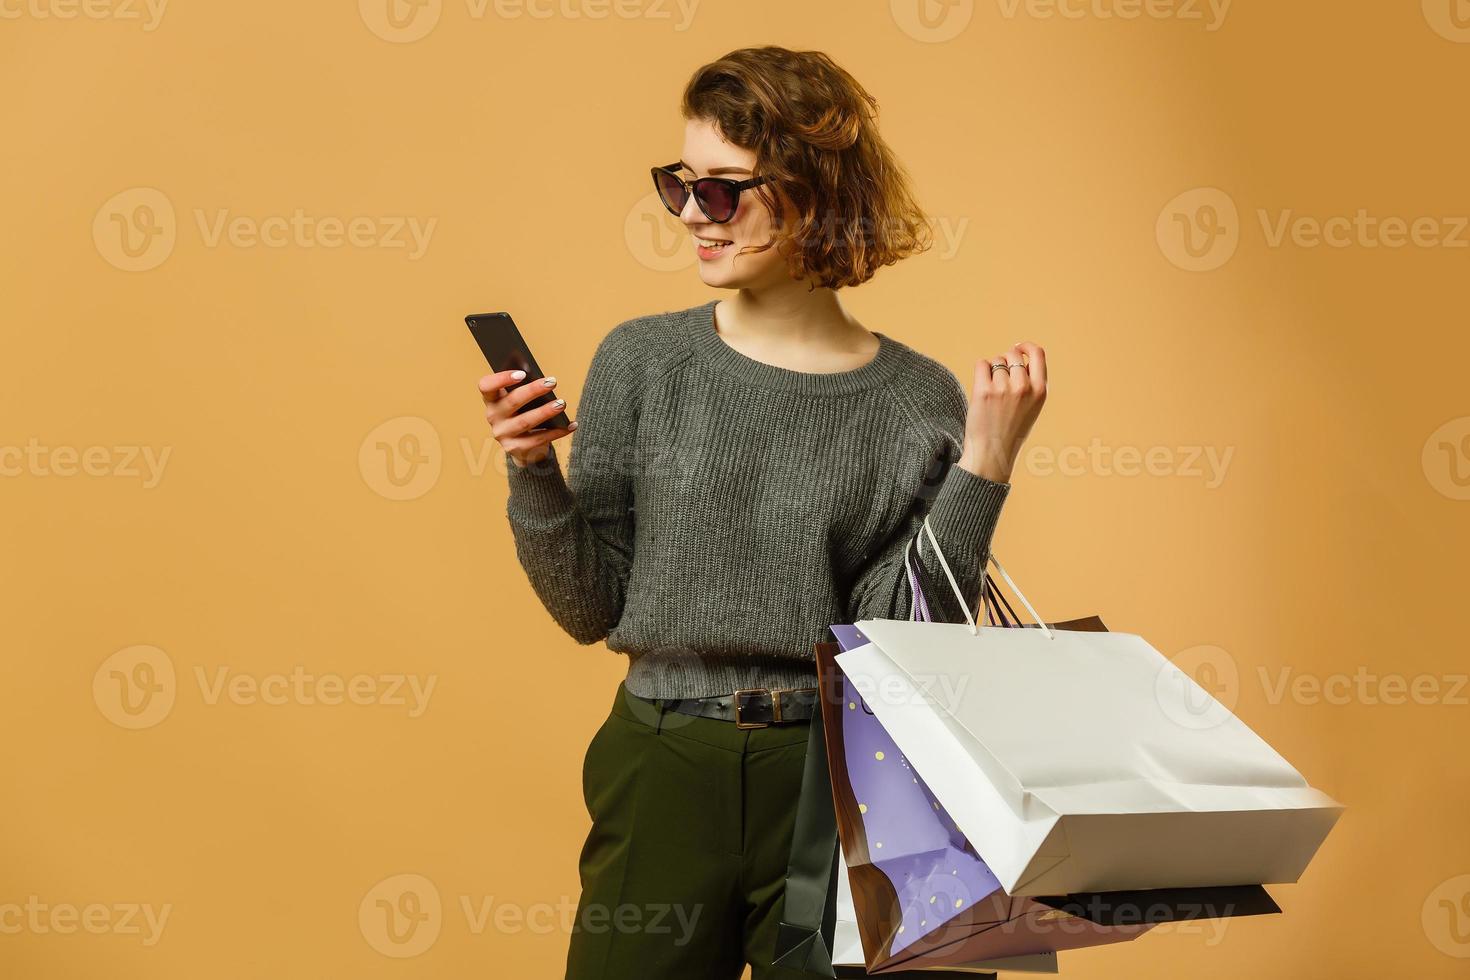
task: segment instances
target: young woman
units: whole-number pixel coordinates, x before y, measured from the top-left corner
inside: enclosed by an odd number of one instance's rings
[[[969,396],[952,371],[885,333],[868,330],[843,308],[837,292],[928,246],[925,220],[874,121],[876,101],[824,54],[766,47],[738,50],[696,71],[682,97],[686,124],[680,160],[652,171],[661,200],[689,229],[705,285],[728,291],[727,298],[621,322],[602,339],[590,366],[577,419],[569,427],[530,432],[564,408],[561,400],[519,416],[517,410],[556,382],[518,386],[508,372],[480,379],[487,420],[508,458],[508,514],[519,558],[547,611],[581,644],[602,641],[631,661],[609,715],[587,749],[582,786],[593,826],[580,855],[581,895],[567,962],[567,978],[737,978],[749,962],[754,980],[807,976],[771,963],[816,684],[812,647],[832,624],[910,616],[912,566],[937,620],[964,619],[930,547],[907,553],[926,516],[960,586],[976,598],[1016,457],[1046,398],[1046,361],[1041,347],[1023,342],[977,364]],[[564,480],[552,443],[577,431]]]

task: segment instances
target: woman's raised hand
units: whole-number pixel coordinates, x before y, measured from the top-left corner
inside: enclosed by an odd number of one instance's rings
[[[1047,392],[1047,365],[1045,351],[1033,342],[1019,342],[999,356],[977,361],[966,424],[963,449],[959,465],[978,475],[995,482],[1009,482],[1016,459],[1044,404]]]

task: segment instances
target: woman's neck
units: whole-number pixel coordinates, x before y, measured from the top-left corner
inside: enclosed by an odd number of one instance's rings
[[[862,366],[876,355],[879,340],[843,309],[835,290],[820,288],[811,291],[803,284],[793,282],[790,286],[759,290],[741,289],[718,303],[714,312],[717,332],[731,347],[758,360],[799,371],[843,371]]]

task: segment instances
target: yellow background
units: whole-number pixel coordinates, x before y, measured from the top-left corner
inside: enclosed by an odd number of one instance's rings
[[[938,226],[956,238],[842,296],[861,321],[940,359],[968,382],[974,361],[1031,338],[1050,352],[1052,389],[1003,515],[995,552],[1048,619],[1096,613],[1190,667],[1295,766],[1349,808],[1300,884],[1273,888],[1285,915],[1231,922],[1224,937],[1167,927],[1130,945],[1065,954],[1068,977],[1460,977],[1470,964],[1467,738],[1464,554],[1470,535],[1465,243],[1386,245],[1354,230],[1339,247],[1270,235],[1282,217],[1432,218],[1442,240],[1469,211],[1462,99],[1470,73],[1470,31],[1445,3],[1237,3],[1220,19],[1205,5],[1027,4],[905,3],[641,2],[477,7],[448,0],[388,16],[381,3],[191,3],[70,7],[65,0],[7,0],[0,26],[2,203],[0,449],[46,448],[2,477],[5,680],[0,686],[1,906],[102,907],[114,928],[0,930],[0,974],[20,978],[560,977],[584,831],[579,765],[626,661],[561,634],[532,593],[511,547],[502,459],[489,440],[474,382],[485,370],[461,317],[510,309],[572,405],[596,343],[619,320],[711,299],[673,226],[649,202],[647,168],[679,156],[681,88],[696,66],[746,43],[826,49],[879,97],[884,131]],[[299,668],[315,676],[433,679],[427,708],[217,694],[218,673],[262,682]],[[299,211],[314,221],[367,219],[359,245],[291,233],[276,247],[210,234],[221,215],[252,227]],[[373,930],[377,898],[410,881],[437,894],[412,957]],[[1089,448],[1158,450],[1161,471],[1131,475],[1101,461],[1049,473],[1035,452]],[[142,664],[159,690],[147,728],[117,697]],[[122,927],[127,903],[170,909],[157,942]],[[1388,677],[1439,685],[1434,703],[1384,704]],[[433,229],[421,254],[380,243],[406,217]],[[127,475],[129,446],[169,453],[159,480]],[[1284,671],[1348,696],[1273,695]],[[1233,454],[1215,482],[1186,465],[1192,450]],[[1190,258],[1182,228],[1203,234],[1214,214],[1218,250]],[[69,446],[94,472],[66,476]]]

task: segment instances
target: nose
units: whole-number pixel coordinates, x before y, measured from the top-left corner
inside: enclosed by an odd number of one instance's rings
[[[708,222],[708,219],[700,209],[693,193],[690,193],[679,216],[681,222],[691,227]]]

